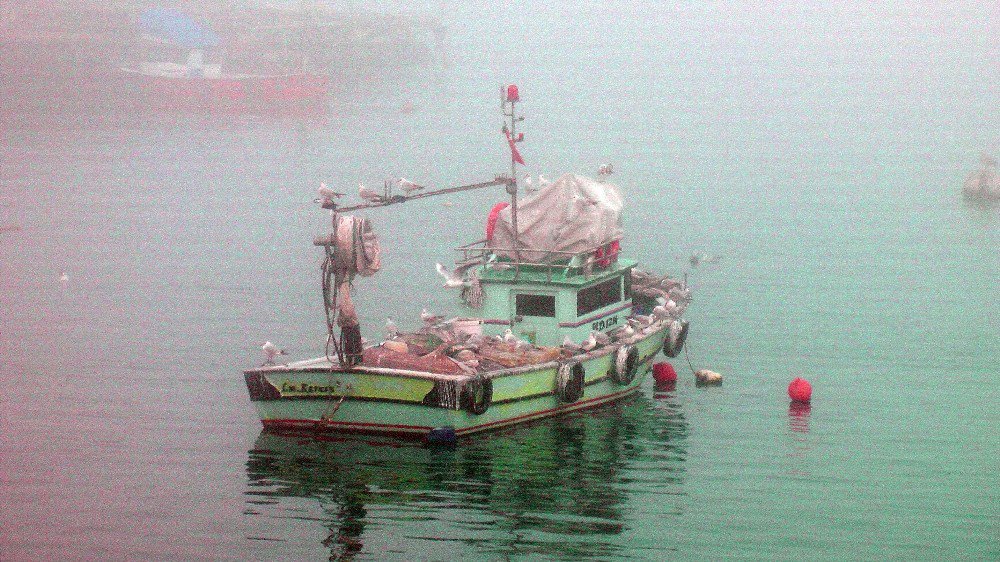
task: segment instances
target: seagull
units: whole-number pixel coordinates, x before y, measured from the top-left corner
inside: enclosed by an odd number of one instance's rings
[[[589,351],[593,349],[597,346],[597,342],[594,335],[595,332],[592,331],[586,339],[581,343],[580,348],[585,351]]]
[[[630,324],[626,324],[625,326],[620,329],[618,335],[619,339],[628,338],[634,335],[635,331]]]
[[[382,200],[382,198],[379,194],[364,186],[363,183],[359,183],[359,187],[358,192],[359,196],[363,199],[372,202],[378,202]]]
[[[601,165],[598,170],[598,175],[599,179],[603,180],[609,176],[613,173],[613,167],[611,163],[607,163]]]
[[[684,288],[673,288],[668,293],[670,298],[676,301],[690,301],[690,289]]]
[[[562,347],[568,351],[574,354],[581,352],[584,349],[579,345],[578,345],[570,339],[568,335],[563,338]]]
[[[283,349],[280,349],[270,341],[266,341],[262,346],[262,350],[264,355],[265,361],[261,366],[270,365],[274,365],[274,359],[279,355],[288,355],[287,351]]]
[[[404,178],[398,178],[398,185],[407,195],[414,191],[420,190],[425,188],[425,186],[419,185],[411,181]]]
[[[541,174],[538,175],[539,184],[539,188],[543,188],[547,186],[551,183]]]
[[[456,267],[454,271],[450,273],[441,263],[435,263],[437,271],[445,280],[444,287],[449,288],[455,288],[469,286],[470,282],[463,279],[465,271],[472,267],[476,263],[466,264]]]
[[[530,175],[525,175],[523,179],[523,183],[526,193],[534,193],[538,188],[533,187],[532,180]]]
[[[610,338],[606,333],[596,331],[592,331],[591,334],[594,338],[596,342],[602,346],[606,345],[610,342]]]
[[[655,317],[652,315],[639,315],[637,314],[632,317],[636,320],[642,325],[650,325],[655,321]]]
[[[503,334],[502,338],[505,343],[509,344],[516,345],[520,343],[517,337],[515,336],[510,328],[507,328]]]
[[[500,263],[497,262],[497,253],[492,253],[485,263],[486,267],[496,270],[500,271],[504,271],[509,269],[512,267],[508,264]]]
[[[64,270],[61,274],[59,279],[62,284],[65,285],[68,283],[69,279],[68,275]]]
[[[666,301],[666,303],[662,305],[657,305],[653,310],[653,316],[660,318],[668,317],[676,310],[677,306],[676,302],[671,299]]]
[[[385,326],[387,333],[390,338],[394,337],[398,335],[398,330],[397,326],[393,320],[388,316]]]
[[[337,192],[329,188],[326,183],[321,182],[319,187],[318,194],[321,199],[331,200],[340,198],[344,196],[344,193]]]
[[[442,316],[432,314],[428,312],[426,308],[423,308],[420,316],[422,321],[430,326],[435,324],[439,322],[442,318]]]

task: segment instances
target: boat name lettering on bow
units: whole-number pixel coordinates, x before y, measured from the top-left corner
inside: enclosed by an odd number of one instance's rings
[[[323,386],[306,383],[291,383],[283,380],[280,391],[283,394],[297,393],[302,394],[333,394],[339,390],[339,384],[327,386]]]

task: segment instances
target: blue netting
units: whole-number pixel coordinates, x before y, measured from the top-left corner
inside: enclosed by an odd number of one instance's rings
[[[188,15],[176,10],[161,8],[155,8],[144,11],[140,17],[140,25],[143,32],[156,38],[185,48],[211,48],[219,45],[219,37],[210,29],[195,21]]]

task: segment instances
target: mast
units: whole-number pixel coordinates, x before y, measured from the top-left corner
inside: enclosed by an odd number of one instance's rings
[[[516,116],[516,104],[519,100],[518,86],[511,84],[501,87],[501,107],[503,115],[510,118],[509,129],[505,118],[504,130],[511,149],[511,181],[506,188],[511,197],[511,211],[513,234],[515,261],[520,262],[519,239],[517,216],[517,205],[518,183],[516,165],[521,158],[514,144],[523,140],[523,132],[519,138],[516,132],[516,123],[524,118]],[[506,110],[509,103],[509,112]]]

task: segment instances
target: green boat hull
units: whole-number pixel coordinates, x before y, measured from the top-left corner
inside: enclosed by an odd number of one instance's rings
[[[621,345],[612,345],[563,361],[481,375],[489,379],[493,396],[482,413],[461,405],[457,397],[441,396],[450,385],[461,385],[474,377],[362,368],[341,370],[321,359],[286,366],[255,369],[245,372],[252,401],[266,429],[311,429],[319,431],[368,433],[423,438],[438,428],[452,428],[458,437],[602,405],[621,399],[636,391],[647,374],[656,355],[661,351],[668,327],[662,324],[628,345],[635,348],[636,364],[627,381],[616,375],[616,361]],[[560,366],[579,363],[583,371],[583,392],[571,397],[560,391]]]

